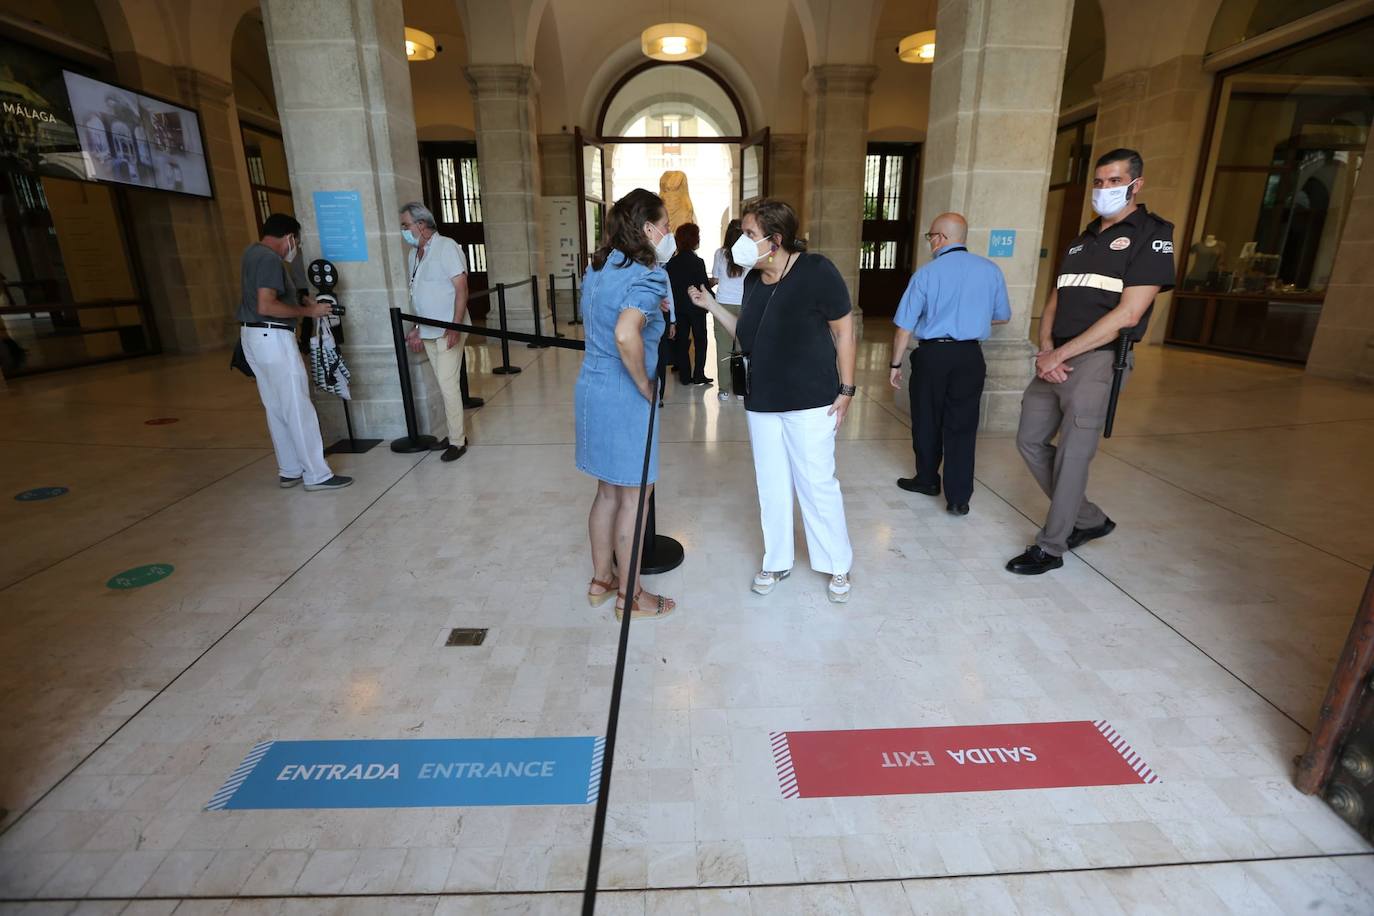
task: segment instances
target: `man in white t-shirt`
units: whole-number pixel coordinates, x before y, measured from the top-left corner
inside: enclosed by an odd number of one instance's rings
[[[409,202],[400,209],[401,236],[411,248],[408,261],[410,297],[413,313],[422,317],[459,324],[468,324],[467,306],[468,292],[467,265],[460,246],[453,240],[439,234],[433,213],[420,202]],[[467,447],[464,429],[463,400],[460,382],[466,333],[425,325],[414,325],[407,333],[407,343],[414,352],[424,349],[434,370],[445,408],[448,437],[439,444],[443,448],[442,461],[451,462],[463,457]]]

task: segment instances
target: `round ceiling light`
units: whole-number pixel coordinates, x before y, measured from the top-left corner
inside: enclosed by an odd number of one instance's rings
[[[909,35],[901,39],[898,48],[899,59],[903,62],[921,64],[931,64],[934,58],[936,33],[933,29]]]
[[[684,23],[662,23],[643,30],[641,37],[642,52],[652,59],[664,61],[684,61],[699,57],[704,54],[708,47],[707,33],[699,27]]]
[[[405,26],[404,33],[406,54],[408,61],[424,61],[433,59],[437,53],[437,46],[434,37],[428,33],[421,30]]]

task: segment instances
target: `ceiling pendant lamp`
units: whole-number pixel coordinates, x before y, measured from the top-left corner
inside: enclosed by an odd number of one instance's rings
[[[900,60],[907,63],[922,64],[931,64],[934,58],[936,34],[935,30],[927,30],[909,35],[901,39],[898,48],[898,55]]]
[[[677,62],[689,60],[702,56],[708,48],[707,33],[699,27],[684,23],[660,23],[644,30],[641,35],[641,46],[643,54],[655,60]]]
[[[434,59],[437,53],[437,46],[435,38],[428,33],[421,30],[405,26],[404,32],[406,56],[409,61],[424,61]]]

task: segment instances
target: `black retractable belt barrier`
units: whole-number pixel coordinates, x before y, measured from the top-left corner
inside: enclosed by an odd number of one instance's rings
[[[501,335],[502,365],[492,370],[493,374],[503,375],[520,373],[522,369],[511,365],[510,360],[509,343],[505,296],[506,284],[498,283],[496,289],[498,304],[498,316]]]
[[[578,285],[577,274],[573,271],[571,284],[572,296],[572,318],[569,324],[573,326],[580,325],[583,323],[579,313],[580,297],[580,291]]]
[[[415,414],[411,381],[400,308],[391,307],[390,314],[395,350],[397,359],[402,400],[408,436],[392,441],[390,447],[393,452],[404,453],[412,453],[430,450],[438,442],[435,436],[419,435]]]
[[[557,316],[557,301],[556,278],[554,274],[550,273],[548,277],[548,298],[551,314],[551,325],[553,329],[554,337],[560,338],[565,336],[563,333],[557,330],[558,321]]]
[[[532,275],[530,279],[534,336],[543,339],[542,323],[540,311],[540,300],[538,280],[537,275]],[[548,345],[536,340],[528,343],[526,348],[535,349],[546,349]]]

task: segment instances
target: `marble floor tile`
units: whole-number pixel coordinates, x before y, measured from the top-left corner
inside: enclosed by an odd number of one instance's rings
[[[982,437],[973,514],[960,520],[892,483],[912,470],[908,422],[886,388],[878,324],[861,361],[861,395],[840,434],[836,455],[856,557],[854,599],[841,612],[825,600],[823,577],[808,572],[800,523],[797,573],[765,599],[747,591],[761,547],[743,406],[670,384],[664,409],[657,524],[685,545],[686,563],[647,584],[680,600],[672,618],[632,626],[601,876],[603,912],[800,913],[1295,911],[1369,912],[1374,895],[1371,848],[1322,804],[1290,787],[1291,758],[1302,749],[1374,555],[1374,485],[1357,460],[1374,446],[1374,390],[1312,379],[1288,368],[1143,347],[1113,437],[1094,464],[1092,490],[1121,527],[1042,579],[1016,580],[1001,565],[1032,539],[1045,505],[1007,436]],[[26,537],[0,561],[0,760],[0,913],[88,896],[175,909],[186,913],[576,912],[586,866],[591,807],[204,812],[204,804],[253,745],[265,739],[494,737],[603,734],[618,632],[609,608],[586,607],[586,513],[594,486],[573,469],[571,400],[576,354],[519,349],[520,377],[488,377],[492,348],[474,347],[474,386],[489,402],[472,417],[471,452],[457,465],[381,450],[332,460],[359,483],[334,495],[277,490],[262,418],[252,386],[224,387],[218,359],[176,357],[23,381],[0,404],[0,481],[11,487],[69,485],[68,496],[34,504],[0,499],[0,518]],[[1164,779],[1158,785],[871,798],[781,799],[769,747],[769,732],[1107,718]],[[126,593],[104,587],[111,574],[147,561],[175,564],[172,577]],[[483,647],[446,649],[444,635],[457,625],[489,628]],[[146,427],[147,416],[179,416],[176,425]]]

